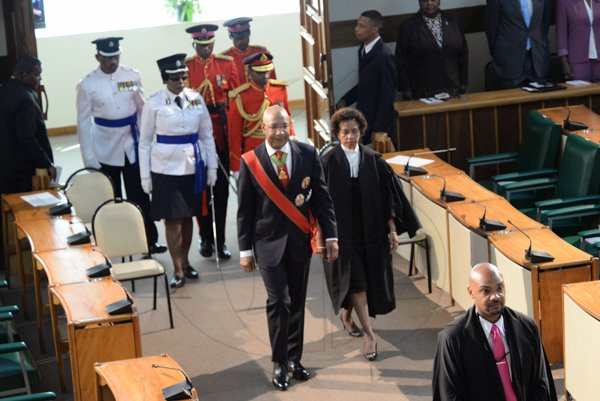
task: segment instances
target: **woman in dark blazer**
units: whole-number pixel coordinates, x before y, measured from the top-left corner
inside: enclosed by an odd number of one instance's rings
[[[395,308],[394,287],[391,254],[399,244],[397,234],[407,229],[413,236],[418,226],[418,221],[396,183],[394,173],[380,154],[360,144],[360,140],[367,128],[366,120],[360,111],[349,108],[342,108],[333,115],[330,122],[331,135],[341,142],[321,158],[328,189],[332,199],[336,217],[339,248],[339,257],[334,263],[324,262],[327,284],[334,311],[339,312],[343,325],[350,335],[355,337],[364,336],[364,357],[372,362],[377,356],[377,344],[369,316],[388,313]],[[351,320],[354,309],[362,327],[362,333]]]
[[[420,9],[417,13],[403,22],[400,27],[395,51],[398,89],[405,99],[415,99],[432,96],[444,92],[453,97],[465,92],[468,81],[468,48],[464,34],[458,20],[455,16],[442,12],[439,8],[440,0],[419,0]]]
[[[562,67],[565,79],[596,80],[600,80],[600,48],[599,44],[600,38],[600,3],[592,0],[557,0],[556,7],[556,20],[557,52],[561,59]]]

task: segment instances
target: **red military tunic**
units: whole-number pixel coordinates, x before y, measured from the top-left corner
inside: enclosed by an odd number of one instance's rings
[[[287,83],[270,79],[264,89],[252,83],[245,83],[229,93],[230,105],[228,114],[229,130],[230,171],[239,171],[241,154],[253,149],[264,141],[265,136],[260,126],[264,112],[269,106],[278,105],[284,108],[291,116],[288,104]],[[290,136],[296,136],[293,127],[290,117]]]
[[[232,57],[236,66],[238,72],[239,80],[240,85],[244,83],[249,82],[246,72],[245,67],[243,60],[247,57],[254,54],[263,52],[268,51],[264,46],[253,45],[249,45],[245,52],[238,50],[234,45],[220,54],[225,55]],[[275,69],[272,69],[270,79],[276,79],[276,74]],[[236,88],[236,86],[232,86],[232,89]]]
[[[201,59],[197,54],[186,59],[186,63],[188,70],[188,86],[197,91],[202,95],[210,112],[213,129],[213,135],[218,150],[222,151],[225,149],[224,134],[226,128],[220,114],[216,109],[220,107],[225,111],[227,107],[227,95],[230,90],[237,87],[240,84],[236,66],[232,58],[224,55],[217,55],[211,54],[209,58],[205,60]]]

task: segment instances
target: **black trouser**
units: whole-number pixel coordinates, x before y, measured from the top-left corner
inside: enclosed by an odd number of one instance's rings
[[[229,186],[228,177],[220,166],[217,170],[217,181],[213,188],[214,196],[214,202],[216,218],[217,249],[219,249],[224,245],[225,239],[225,231],[227,208],[229,192]],[[200,218],[200,237],[203,243],[214,243],[212,207],[210,205],[210,188],[207,188],[207,195],[209,203],[208,214]],[[218,151],[219,159],[225,170],[229,173],[229,156],[226,151]]]
[[[112,166],[101,163],[101,170],[111,177],[114,188],[116,197],[122,198],[122,194],[121,187],[122,187],[121,174],[122,174],[128,201],[132,201],[140,207],[144,216],[145,227],[148,244],[152,245],[156,243],[158,239],[158,233],[155,225],[151,218],[150,197],[142,190],[141,181],[138,163],[133,164],[129,163],[127,156],[125,156],[125,166]]]
[[[310,259],[304,264],[294,263],[288,255],[290,250],[286,250],[282,259],[277,266],[259,266],[268,297],[266,304],[266,309],[273,362],[296,361],[301,360],[303,348],[304,326],[305,305],[309,271]]]

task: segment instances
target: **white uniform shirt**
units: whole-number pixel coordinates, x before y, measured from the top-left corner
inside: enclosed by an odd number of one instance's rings
[[[200,94],[192,89],[186,88],[179,94],[183,101],[181,109],[174,101],[176,96],[165,88],[149,98],[143,109],[140,124],[140,140],[139,144],[140,174],[142,179],[150,178],[152,172],[168,175],[187,175],[194,174],[195,168],[194,146],[190,144],[166,144],[154,142],[156,135],[174,136],[194,134],[199,133],[198,142],[202,159],[205,163],[207,168],[218,169],[215,143],[212,134],[212,125],[209,113],[204,100]]]
[[[130,126],[114,128],[96,125],[93,121],[94,117],[113,120],[125,118],[137,113],[139,126],[139,118],[145,102],[139,71],[120,65],[114,74],[106,74],[99,67],[86,76],[77,86],[77,129],[83,160],[85,166],[99,168],[101,163],[113,166],[125,166],[125,153],[130,163],[135,162],[135,149]]]

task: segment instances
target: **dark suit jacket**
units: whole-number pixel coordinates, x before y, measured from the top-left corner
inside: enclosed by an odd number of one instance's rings
[[[37,102],[37,95],[32,89],[17,79],[11,78],[0,87],[0,143],[2,179],[2,185],[4,189],[4,180],[31,180],[36,168],[48,168],[52,166],[53,156],[42,112]]]
[[[494,70],[501,79],[517,79],[522,76],[525,59],[527,37],[531,42],[531,51],[533,66],[538,77],[545,78],[548,72],[550,59],[547,35],[551,19],[552,7],[552,0],[533,0],[533,10],[529,29],[525,24],[519,0],[487,0],[486,15],[486,33]]]
[[[434,361],[433,382],[433,401],[505,401],[503,387],[494,357],[474,307],[473,307],[438,334],[438,343]],[[556,401],[556,396],[551,374],[547,365],[538,328],[532,319],[505,306],[503,314],[510,359],[511,376],[514,390],[519,401]]]
[[[311,255],[309,235],[302,232],[270,199],[252,176],[246,163],[241,162],[238,189],[238,207],[237,218],[239,250],[253,249],[256,260],[259,265],[276,266],[283,257],[287,248],[293,261],[300,264],[308,262]],[[293,204],[298,194],[311,197],[298,208],[307,218],[310,210],[321,226],[324,238],[337,238],[336,222],[333,209],[333,205],[325,184],[323,172],[316,149],[310,145],[290,140],[292,156],[292,170],[289,184],[284,193]],[[282,186],[269,159],[264,142],[254,150],[261,164],[273,182],[283,191]],[[310,185],[306,188],[302,188],[302,183],[307,176],[310,180]]]
[[[559,56],[563,56],[568,55],[569,62],[574,63],[588,62],[589,58],[589,51],[590,31],[593,28],[596,41],[595,48],[600,57],[600,8],[597,4],[593,6],[593,12],[594,18],[592,27],[590,27],[588,16],[584,2],[580,0],[557,0],[556,7],[556,22],[557,52]]]
[[[386,132],[391,139],[395,140],[395,115],[394,104],[396,93],[396,74],[393,55],[380,38],[368,54],[361,56],[364,46],[359,47],[359,79],[358,84],[342,97],[347,105],[357,102],[356,108],[364,114],[368,124],[367,130],[362,140],[364,144],[371,143],[372,132]]]
[[[442,48],[439,47],[433,35],[423,19],[422,13],[418,12],[403,22],[399,29],[395,53],[398,78],[398,90],[402,92],[411,91],[414,98],[429,97],[441,92],[447,92],[452,95],[458,95],[460,85],[468,85],[468,47],[463,31],[456,16],[442,12],[442,19],[443,41]]]

